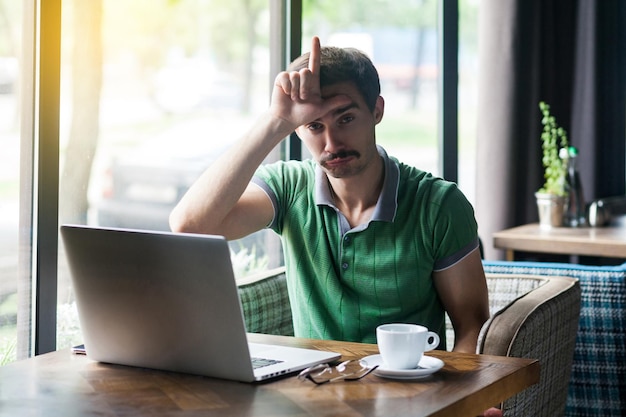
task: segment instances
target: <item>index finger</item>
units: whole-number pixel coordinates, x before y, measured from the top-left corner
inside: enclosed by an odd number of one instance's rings
[[[321,58],[321,49],[319,37],[315,36],[312,39],[312,45],[309,58],[309,63],[308,67],[312,74],[319,75],[320,66]]]

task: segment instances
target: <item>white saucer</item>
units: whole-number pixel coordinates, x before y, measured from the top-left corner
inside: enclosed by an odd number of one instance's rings
[[[376,375],[382,377],[396,379],[415,379],[424,378],[438,371],[444,366],[444,362],[440,359],[424,355],[420,361],[417,368],[411,369],[394,369],[386,368],[382,359],[381,355],[371,355],[360,360],[369,367],[374,366],[379,366],[372,372]]]

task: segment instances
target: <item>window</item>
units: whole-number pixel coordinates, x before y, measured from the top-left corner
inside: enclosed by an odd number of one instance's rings
[[[385,99],[385,115],[377,130],[377,141],[392,156],[399,157],[402,161],[434,174],[440,174],[439,164],[437,124],[438,101],[437,22],[438,0],[415,1],[411,0],[378,1],[356,0],[341,2],[330,0],[304,0],[303,5],[303,50],[308,51],[310,47],[308,40],[314,35],[320,36],[322,44],[343,47],[354,47],[365,52],[377,67],[381,81],[381,94]]]
[[[398,157],[401,161],[442,177],[439,123],[439,114],[441,106],[440,85],[442,81],[439,54],[441,32],[440,9],[444,0],[378,0],[374,2],[366,0],[354,0],[338,3],[332,0],[303,0],[303,23],[302,50],[308,51],[310,36],[319,35],[323,45],[346,46],[358,48],[366,52],[378,69],[381,80],[381,93],[385,100],[385,115],[377,130],[377,141],[390,155]],[[477,55],[477,22],[478,0],[459,0],[459,44],[458,61],[459,71],[458,94],[458,173],[459,185],[470,200],[474,198],[474,181]]]
[[[458,183],[460,188],[473,204],[475,200],[476,144],[477,135],[478,77],[478,26],[479,0],[460,0],[459,5],[459,40],[458,63],[459,71],[458,90]]]
[[[437,60],[438,6],[454,0],[390,0],[333,2],[328,0],[231,2],[220,0],[66,0],[0,0],[0,110],[5,117],[0,118],[0,292],[0,361],[4,362],[81,342],[72,291],[62,246],[58,240],[58,223],[76,223],[164,230],[171,207],[208,163],[234,142],[266,107],[273,73],[286,62],[287,29],[308,51],[310,35],[320,35],[324,44],[359,47],[370,53],[381,74],[383,93],[387,103],[385,120],[378,130],[380,142],[389,152],[418,167],[439,174],[438,120],[440,71]],[[280,241],[269,231],[230,244],[238,275],[257,269],[281,264]],[[460,84],[473,72],[475,48],[465,47],[464,40],[476,40],[462,30]],[[477,8],[475,0],[460,0],[461,23],[470,22]],[[471,100],[460,99],[461,142],[464,136],[464,120],[472,120]],[[270,159],[284,158],[287,151],[278,148]],[[471,171],[472,155],[460,164],[465,179],[464,162]],[[472,147],[461,143],[460,153]],[[460,96],[472,90],[461,87]]]
[[[244,2],[143,0],[108,0],[104,2],[71,1],[63,3],[61,77],[61,126],[60,223],[73,223],[152,230],[169,230],[168,220],[169,212],[204,169],[239,138],[267,106],[269,94],[269,1]],[[277,238],[267,231],[231,243],[236,276],[242,276],[254,270],[280,264],[279,244],[271,243]],[[59,255],[58,316],[57,347],[62,348],[80,342],[77,316],[63,253]]]

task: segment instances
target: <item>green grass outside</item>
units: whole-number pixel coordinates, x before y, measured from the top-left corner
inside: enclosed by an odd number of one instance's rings
[[[0,328],[0,366],[15,360],[16,332],[16,324],[1,323]],[[16,314],[17,308],[17,294],[13,294],[6,298],[0,305],[0,317],[6,317],[6,315]]]
[[[9,296],[1,303],[0,304],[0,316],[7,314],[14,313],[17,311],[17,294],[13,294]]]
[[[377,127],[377,139],[379,143],[395,146],[400,145],[411,145],[417,148],[434,148],[438,147],[438,115],[434,114],[416,111],[412,112],[385,114],[383,121]],[[469,112],[459,113],[458,127],[459,147],[461,151],[469,150],[475,146],[476,137],[475,128],[475,114]]]
[[[406,112],[400,113],[386,114],[382,122],[377,127],[377,139],[381,144],[395,146],[411,144],[417,148],[432,147],[437,147],[437,119],[423,113],[417,112]]]
[[[19,179],[17,178],[14,180],[4,180],[0,181],[0,200],[7,199],[16,199],[18,195],[19,191]]]

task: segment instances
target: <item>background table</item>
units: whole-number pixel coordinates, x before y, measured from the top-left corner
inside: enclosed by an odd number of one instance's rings
[[[401,381],[381,378],[371,374],[361,380],[334,382],[319,386],[291,375],[276,381],[252,384],[146,369],[98,363],[83,355],[74,355],[68,350],[61,350],[0,367],[0,415],[5,416],[143,416],[301,416],[306,415],[379,416],[473,416],[539,381],[539,364],[536,360],[435,351],[427,353],[445,361],[445,368],[422,380]],[[249,338],[256,342],[267,342],[337,351],[347,358],[359,358],[378,353],[376,345],[250,334]]]
[[[623,224],[601,227],[585,227],[581,228],[559,227],[547,229],[542,228],[537,224],[528,224],[493,233],[493,244],[495,248],[506,249],[506,260],[514,260],[514,251],[541,253],[578,255],[619,258],[626,258],[626,228]]]

